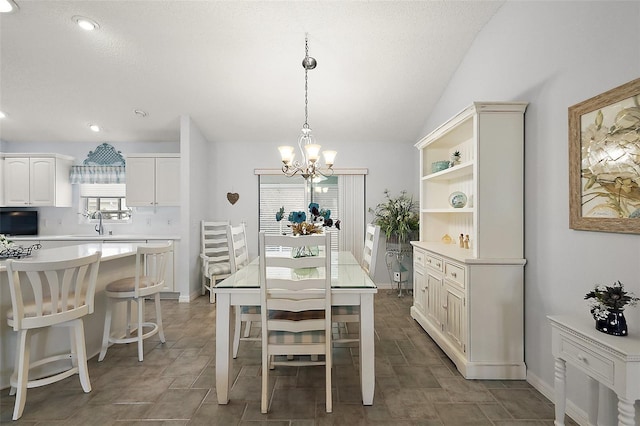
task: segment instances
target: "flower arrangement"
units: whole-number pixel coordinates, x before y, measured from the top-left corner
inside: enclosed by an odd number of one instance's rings
[[[307,214],[303,211],[291,211],[288,216],[289,226],[292,230],[293,235],[308,235],[321,233],[324,227],[330,227],[335,226],[336,229],[340,230],[340,220],[334,221],[331,217],[331,210],[327,209],[321,209],[318,203],[312,203],[309,204],[310,221],[307,221]],[[285,210],[283,205],[276,214],[276,221],[281,221],[284,217]]]
[[[379,203],[374,209],[369,208],[369,212],[374,214],[374,224],[380,226],[381,231],[384,232],[388,241],[396,237],[399,243],[406,243],[411,234],[419,229],[419,225],[418,204],[411,197],[407,195],[405,190],[401,191],[399,197],[391,198],[389,190],[385,189],[384,193],[387,200],[383,203]]]
[[[606,320],[610,313],[622,311],[627,305],[632,306],[636,306],[640,299],[633,294],[624,290],[624,286],[620,281],[616,281],[610,286],[600,285],[596,285],[594,289],[586,294],[584,299],[589,301],[591,312],[595,320]]]
[[[5,235],[4,234],[0,234],[0,251],[8,249],[13,247],[15,245],[14,244],[11,240],[7,239]]]

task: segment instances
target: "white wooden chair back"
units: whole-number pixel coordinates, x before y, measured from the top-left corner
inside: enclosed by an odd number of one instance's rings
[[[249,263],[248,247],[247,246],[245,223],[242,223],[236,226],[231,225],[227,226],[227,236],[229,255],[231,267],[231,273],[233,273],[245,266]]]
[[[261,409],[264,414],[268,411],[268,373],[270,365],[311,365],[324,364],[326,379],[326,412],[332,412],[331,383],[331,251],[331,234],[303,236],[266,235],[263,230],[259,236],[262,334],[262,400]],[[319,246],[320,256],[293,258],[285,253],[290,249],[303,246]],[[302,359],[295,361],[272,361],[271,356],[324,355],[324,360],[314,361],[313,356],[309,362]],[[284,248],[280,253],[268,252],[266,248],[274,246]]]
[[[227,221],[201,221],[201,254],[207,257],[210,263],[223,262],[229,262],[229,252],[227,238],[227,227],[230,223]]]
[[[9,282],[12,305],[12,310],[8,316],[10,325],[15,330],[39,328],[62,323],[77,319],[94,311],[94,300],[96,281],[101,255],[99,251],[93,254],[76,259],[61,261],[7,260],[6,266]]]
[[[364,246],[362,260],[362,267],[373,280],[375,275],[377,252],[380,234],[380,227],[372,224],[367,224],[366,229]]]
[[[210,303],[214,303],[215,298],[213,288],[218,280],[225,279],[231,275],[231,267],[229,253],[229,247],[227,237],[227,231],[228,221],[202,221],[201,222],[201,251],[200,256],[202,268],[202,295],[208,290],[209,292]]]
[[[165,279],[166,269],[169,253],[172,249],[173,242],[168,242],[163,244],[141,245],[137,247],[136,256],[136,271],[134,289],[134,298],[147,296],[161,291],[165,285]]]

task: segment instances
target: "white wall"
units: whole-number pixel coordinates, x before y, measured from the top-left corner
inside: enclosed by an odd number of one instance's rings
[[[177,265],[179,276],[187,282],[176,282],[177,288],[180,292],[180,302],[187,302],[201,293],[201,264],[199,260],[200,246],[200,221],[206,218],[208,205],[207,195],[209,162],[208,161],[209,143],[203,136],[195,123],[187,116],[182,116],[180,122],[181,181],[183,181],[181,197],[182,215],[184,219],[181,223],[181,236],[179,260]]]
[[[550,328],[546,314],[569,314],[590,319],[589,309],[582,297],[597,283],[609,284],[620,279],[627,289],[640,295],[640,235],[633,235],[569,230],[568,145],[568,107],[639,77],[640,67],[640,2],[589,1],[573,2],[507,2],[478,36],[425,125],[424,135],[473,101],[526,101],[530,103],[525,116],[525,253],[528,262],[525,269],[525,356],[530,382],[549,397],[553,386],[554,368],[550,345]],[[587,405],[585,377],[569,366],[568,377],[569,410],[584,423]],[[606,392],[598,425],[616,425],[615,398],[610,392]],[[629,327],[637,334],[640,330],[640,306],[625,311]],[[640,424],[640,413],[636,403],[636,424]]]
[[[251,143],[214,143],[210,154],[209,175],[207,193],[209,204],[210,219],[227,219],[234,223],[245,221],[251,258],[257,256],[258,248],[257,236],[258,228],[258,179],[253,169],[280,168],[281,162],[277,146],[256,141]],[[318,142],[328,149],[332,148],[338,151],[335,168],[367,168],[369,172],[366,178],[366,207],[373,207],[384,200],[383,190],[386,188],[396,195],[403,189],[418,196],[417,187],[417,168],[414,168],[413,159],[417,157],[417,150],[413,147],[414,141],[395,141],[373,142],[368,144],[346,143],[333,143],[325,141]],[[384,241],[379,248],[381,255],[375,279],[376,283],[389,283],[389,277],[384,264]],[[237,192],[240,196],[239,201],[233,206],[226,199],[227,192]],[[291,144],[296,136],[297,123],[292,123]],[[370,221],[373,217],[367,213],[366,220]],[[343,229],[350,224],[342,221]],[[303,179],[298,176],[291,179]]]

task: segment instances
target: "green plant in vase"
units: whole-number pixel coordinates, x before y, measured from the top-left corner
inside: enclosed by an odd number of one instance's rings
[[[395,197],[391,197],[389,190],[385,189],[384,193],[386,198],[386,201],[377,205],[374,209],[369,208],[369,212],[374,215],[373,223],[379,226],[381,230],[385,235],[388,242],[393,242],[402,244],[407,243],[419,228],[418,203],[410,196],[408,196],[405,190],[401,191],[399,196]]]

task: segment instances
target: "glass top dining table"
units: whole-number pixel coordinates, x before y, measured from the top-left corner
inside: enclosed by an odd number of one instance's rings
[[[331,252],[332,306],[358,306],[360,314],[360,375],[363,405],[372,405],[375,385],[374,332],[374,296],[377,291],[377,287],[350,252],[343,251],[339,252]],[[216,295],[216,389],[219,404],[227,404],[229,400],[230,386],[233,381],[232,374],[233,370],[232,345],[233,328],[235,324],[232,307],[260,305],[259,259],[256,258],[246,266],[219,283],[213,289]],[[279,268],[269,269],[268,274],[297,274],[302,278],[311,274],[323,274],[314,268],[303,268],[292,271]],[[290,253],[281,253],[283,257]]]

